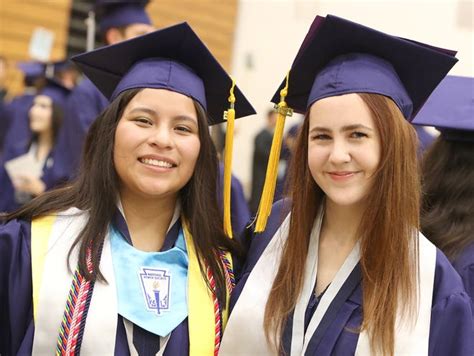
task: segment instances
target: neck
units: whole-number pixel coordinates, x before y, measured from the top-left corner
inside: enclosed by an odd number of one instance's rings
[[[325,233],[322,236],[336,241],[340,244],[354,245],[358,238],[357,233],[364,209],[362,205],[352,206],[343,206],[337,205],[326,199],[325,211],[322,229]]]
[[[164,243],[167,231],[172,219],[177,201],[177,195],[159,199],[149,199],[141,197],[124,190],[122,190],[120,194],[122,206],[133,246],[140,250],[149,252],[154,251],[159,251]]]
[[[37,158],[41,160],[41,159],[45,159],[49,154],[52,148],[53,143],[52,134],[50,131],[46,131],[39,134],[37,140],[37,146],[38,144],[37,153]]]

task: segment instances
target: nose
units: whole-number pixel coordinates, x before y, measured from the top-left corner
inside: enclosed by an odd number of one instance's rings
[[[154,146],[161,149],[168,149],[172,147],[172,133],[170,129],[164,125],[160,125],[150,132],[150,136],[148,141],[150,145]]]
[[[343,139],[339,139],[335,138],[332,145],[330,153],[329,161],[334,165],[338,165],[350,162],[351,158],[350,149],[348,145]]]

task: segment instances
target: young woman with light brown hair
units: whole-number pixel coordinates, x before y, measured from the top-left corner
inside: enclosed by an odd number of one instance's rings
[[[334,16],[316,18],[291,69],[288,82],[282,90],[277,110],[284,116],[287,106],[305,114],[305,120],[298,139],[290,173],[289,198],[274,205],[263,234],[254,234],[244,272],[233,294],[233,308],[221,349],[221,355],[268,354],[306,355],[470,355],[473,351],[472,337],[473,331],[470,301],[459,278],[444,255],[419,233],[420,190],[415,131],[408,122],[456,60],[448,51],[431,49],[424,45],[390,36]]]

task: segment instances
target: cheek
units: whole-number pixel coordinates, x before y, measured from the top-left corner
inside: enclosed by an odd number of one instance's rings
[[[375,142],[365,149],[361,149],[359,153],[362,157],[365,157],[365,161],[368,169],[372,171],[376,170],[379,164],[381,155],[380,152],[380,145],[377,145],[379,144]]]
[[[313,177],[321,170],[325,160],[324,156],[325,156],[324,150],[320,148],[314,147],[309,146],[308,151],[308,165],[310,170]]]
[[[200,150],[201,144],[200,146],[200,141],[198,137],[196,137],[196,138],[184,145],[184,148],[187,161],[189,164],[193,169],[194,170],[195,165],[199,156]]]

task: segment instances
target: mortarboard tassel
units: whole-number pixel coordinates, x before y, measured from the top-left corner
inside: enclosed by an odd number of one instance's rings
[[[287,106],[285,99],[288,93],[288,87],[289,73],[288,71],[285,87],[280,92],[280,102],[274,107],[278,113],[278,117],[272,141],[272,144],[267,167],[265,181],[258,209],[255,232],[259,233],[264,231],[267,223],[268,218],[270,215],[275,191],[277,176],[280,155],[284,128],[286,116],[292,116],[293,110]]]
[[[224,190],[223,194],[224,216],[224,231],[227,236],[231,238],[233,237],[231,218],[231,179],[232,165],[233,143],[233,138],[235,118],[235,112],[234,105],[236,100],[234,93],[235,82],[232,78],[232,85],[230,90],[230,94],[228,99],[230,106],[228,110],[224,112],[224,118],[227,122],[227,126],[225,142],[224,171]]]

